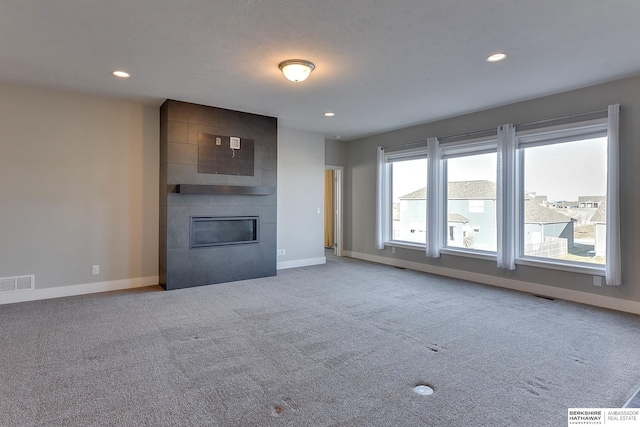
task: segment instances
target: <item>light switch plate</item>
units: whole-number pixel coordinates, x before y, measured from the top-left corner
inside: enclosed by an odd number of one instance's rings
[[[233,149],[240,149],[240,138],[238,137],[230,137],[230,148]]]
[[[221,144],[221,139],[220,137],[216,137],[216,146],[220,146]]]

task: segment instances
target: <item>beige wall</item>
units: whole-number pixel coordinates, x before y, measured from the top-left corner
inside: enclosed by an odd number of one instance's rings
[[[412,262],[422,266],[440,267],[452,272],[461,271],[469,273],[464,277],[484,276],[480,281],[505,283],[510,280],[525,283],[537,284],[569,291],[561,295],[574,295],[578,292],[626,301],[640,302],[640,264],[636,261],[640,256],[640,179],[638,172],[640,161],[640,80],[639,76],[483,111],[423,125],[415,126],[348,142],[347,147],[347,166],[345,170],[345,250],[367,256],[381,257],[385,260]],[[432,136],[440,137],[493,128],[506,123],[523,123],[602,109],[614,103],[621,103],[620,124],[620,178],[622,267],[624,285],[619,287],[593,286],[593,276],[589,275],[519,265],[513,272],[496,268],[496,262],[444,254],[440,259],[427,259],[423,252],[399,248],[395,254],[388,250],[375,249],[376,146],[390,146],[424,140]]]
[[[159,116],[158,108],[46,90],[0,84],[0,257],[0,277],[34,274],[37,289],[158,276],[158,202]],[[92,265],[100,265],[100,275],[92,275]]]

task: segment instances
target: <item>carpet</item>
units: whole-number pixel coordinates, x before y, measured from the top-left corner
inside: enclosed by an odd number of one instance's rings
[[[640,320],[639,316],[558,300],[542,299],[529,294],[346,258],[330,257],[326,265],[278,271],[278,276],[167,292],[154,287],[0,306],[0,426],[542,426],[565,426],[568,407],[622,407],[640,383]],[[418,384],[428,384],[435,392],[424,397],[411,391]]]

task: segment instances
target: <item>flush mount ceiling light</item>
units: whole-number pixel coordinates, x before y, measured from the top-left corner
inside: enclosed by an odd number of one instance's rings
[[[324,113],[324,116],[329,117],[334,117],[335,115],[335,113],[331,112],[328,112]]]
[[[307,79],[311,72],[315,67],[315,65],[309,61],[297,59],[292,59],[281,62],[278,66],[279,68],[287,79],[293,82],[301,82]]]
[[[120,70],[117,70],[112,72],[113,75],[120,78],[129,78],[130,76],[130,74],[124,71]]]
[[[485,60],[488,62],[498,62],[503,60],[508,56],[504,53],[496,53],[491,55]]]

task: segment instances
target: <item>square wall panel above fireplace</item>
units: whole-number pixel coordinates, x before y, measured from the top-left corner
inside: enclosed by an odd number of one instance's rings
[[[161,284],[168,290],[276,275],[276,224],[277,118],[263,116],[171,100],[167,100],[161,107],[160,152],[160,270]],[[192,244],[192,218],[250,218],[254,227],[240,232],[244,240],[255,232],[255,238],[248,241],[225,242],[208,247]],[[239,230],[216,231],[225,240]],[[205,154],[199,154],[199,147],[205,141]],[[238,224],[227,222],[231,229]]]

